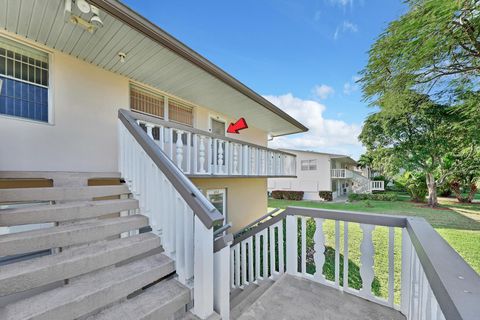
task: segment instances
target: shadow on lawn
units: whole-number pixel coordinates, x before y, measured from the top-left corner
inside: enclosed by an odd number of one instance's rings
[[[323,275],[325,275],[326,279],[331,281],[335,281],[335,250],[331,247],[327,246],[325,250],[325,263],[323,267]],[[348,262],[348,283],[349,287],[358,290],[362,288],[362,281],[360,273],[360,267],[349,259]],[[316,269],[313,258],[314,250],[307,250],[307,273],[314,275]],[[380,296],[381,288],[379,280],[375,277],[372,283],[372,291],[375,296]],[[340,254],[340,261],[339,265],[340,269],[340,286],[343,286],[343,270],[344,258],[342,254]]]

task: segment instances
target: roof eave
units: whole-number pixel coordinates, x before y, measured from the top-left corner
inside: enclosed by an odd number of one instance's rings
[[[279,108],[230,75],[202,56],[166,32],[156,25],[134,11],[127,6],[115,0],[88,0],[94,5],[128,25],[144,35],[166,47],[198,67],[204,70],[221,81],[233,88],[293,125],[299,129],[298,132],[287,133],[290,134],[299,133],[308,131],[308,128]]]

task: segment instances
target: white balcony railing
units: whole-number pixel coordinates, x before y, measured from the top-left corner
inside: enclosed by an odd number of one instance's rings
[[[479,318],[480,278],[476,273],[445,241],[424,219],[408,217],[392,216],[292,207],[288,207],[284,212],[241,233],[234,239],[230,251],[230,286],[232,291],[267,278],[275,280],[284,272],[297,276],[361,297],[372,302],[398,310],[405,315],[407,320],[414,319],[470,319]],[[360,288],[353,288],[347,279],[356,271],[349,271],[349,263],[342,263],[358,257],[360,262],[358,271],[361,278]],[[377,250],[384,250],[387,263],[387,270],[377,270],[374,266],[378,256]],[[386,294],[380,296],[372,291],[372,285],[380,278],[385,279]],[[386,246],[375,243],[376,229],[386,229]],[[313,237],[313,248],[308,247],[307,226],[315,230]],[[333,275],[327,277],[324,271],[324,266],[327,262],[334,265]],[[354,246],[350,237],[357,237],[360,230],[362,239],[360,246]],[[332,237],[332,242],[326,243]]]
[[[331,178],[337,179],[341,179],[352,178],[353,176],[353,172],[347,169],[332,169],[331,172]]]
[[[217,135],[190,127],[134,112],[130,113],[166,155],[188,176],[253,176],[276,177],[291,177],[296,175],[296,156],[292,154],[249,143],[239,140]]]

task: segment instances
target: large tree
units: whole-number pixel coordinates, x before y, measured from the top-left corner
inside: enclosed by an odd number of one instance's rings
[[[444,101],[456,96],[465,90],[478,89],[480,73],[480,0],[407,0],[408,12],[395,21],[391,22],[387,28],[380,36],[370,50],[368,63],[362,74],[361,84],[365,98],[375,104],[387,91],[402,89],[413,89],[418,92],[429,94],[435,101]]]
[[[445,167],[442,162],[446,154],[453,150],[456,139],[452,138],[457,134],[452,130],[452,124],[458,121],[457,115],[451,112],[451,108],[435,103],[426,95],[417,93],[413,91],[405,91],[403,92],[387,92],[379,102],[380,110],[367,118],[359,138],[366,147],[370,154],[380,154],[384,166],[391,171],[403,169],[410,171],[420,171],[425,174],[428,191],[428,204],[435,207],[438,203],[437,198],[437,185],[443,183],[447,175],[440,169]]]

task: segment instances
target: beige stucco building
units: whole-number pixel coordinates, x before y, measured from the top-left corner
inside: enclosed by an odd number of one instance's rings
[[[80,25],[65,21],[64,0],[46,2],[44,18],[12,2],[13,9],[23,10],[14,26],[4,19],[0,20],[0,79],[3,85],[0,97],[0,171],[60,171],[83,172],[117,172],[119,168],[118,120],[117,114],[119,109],[133,110],[152,117],[142,123],[144,129],[153,128],[153,136],[171,158],[226,215],[236,231],[267,211],[267,176],[295,176],[293,156],[266,148],[268,137],[306,131],[305,127],[253,91],[146,20],[141,24],[127,25],[116,16],[112,5],[98,12],[103,24],[91,32]],[[249,127],[237,134],[226,133],[227,126],[241,117],[245,118]],[[41,91],[42,101],[28,94],[29,89]],[[239,201],[246,196],[249,202]]]

